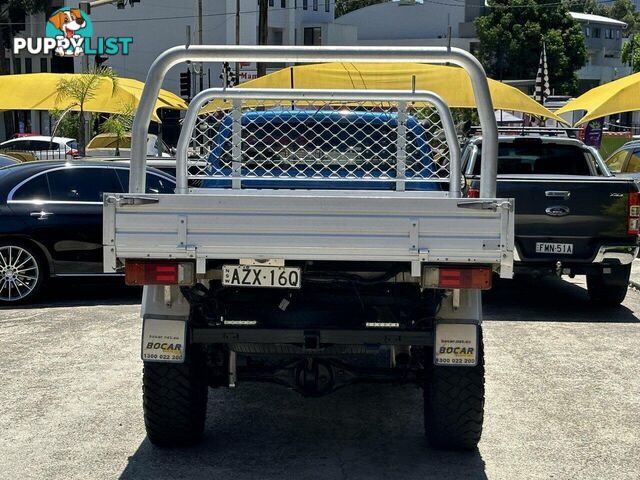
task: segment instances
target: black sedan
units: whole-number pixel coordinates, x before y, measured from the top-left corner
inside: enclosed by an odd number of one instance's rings
[[[128,192],[129,165],[108,162],[86,161],[37,161],[0,168],[0,305],[23,303],[30,301],[39,293],[50,277],[103,275],[102,218],[103,196],[105,192]],[[176,179],[158,170],[148,169],[146,183],[147,193],[174,193]]]

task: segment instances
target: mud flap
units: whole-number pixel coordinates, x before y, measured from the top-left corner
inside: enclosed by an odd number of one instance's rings
[[[181,320],[144,318],[143,323],[141,354],[142,361],[148,362],[184,363],[186,355],[187,325],[187,321]]]
[[[478,325],[473,324],[453,323],[440,323],[436,323],[434,343],[434,365],[439,366],[458,366],[473,367],[478,364]]]

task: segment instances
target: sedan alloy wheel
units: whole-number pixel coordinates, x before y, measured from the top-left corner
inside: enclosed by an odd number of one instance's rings
[[[26,248],[16,245],[0,245],[0,302],[6,303],[21,302],[35,295],[40,286],[42,272],[38,260],[35,255]]]

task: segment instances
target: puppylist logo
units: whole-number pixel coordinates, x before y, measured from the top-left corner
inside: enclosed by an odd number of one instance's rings
[[[13,53],[17,55],[25,49],[32,54],[49,54],[53,51],[56,55],[66,57],[76,57],[82,55],[110,55],[119,54],[128,55],[130,45],[133,41],[133,37],[99,37],[93,38],[93,26],[91,20],[87,14],[78,9],[65,7],[54,12],[48,19],[46,26],[46,37],[15,38],[13,44]]]

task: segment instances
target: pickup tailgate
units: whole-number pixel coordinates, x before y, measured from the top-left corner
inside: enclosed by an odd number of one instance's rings
[[[564,263],[574,261],[592,261],[601,245],[636,245],[636,235],[628,235],[628,203],[629,193],[638,191],[635,183],[625,179],[581,176],[515,176],[498,177],[497,191],[499,196],[515,198],[516,218],[515,236],[518,253],[522,261],[541,261],[560,260]],[[572,245],[568,247],[552,246],[555,244]]]
[[[278,190],[221,190],[209,189],[200,193],[168,195],[107,194],[104,205],[104,233],[105,271],[115,271],[118,260],[129,258],[177,258],[210,259],[269,258],[291,260],[384,261],[491,264],[501,267],[501,275],[510,277],[512,273],[513,245],[513,211],[510,201],[498,199],[459,199],[434,196],[434,192],[377,192]],[[203,274],[204,262],[198,262],[198,271]]]

